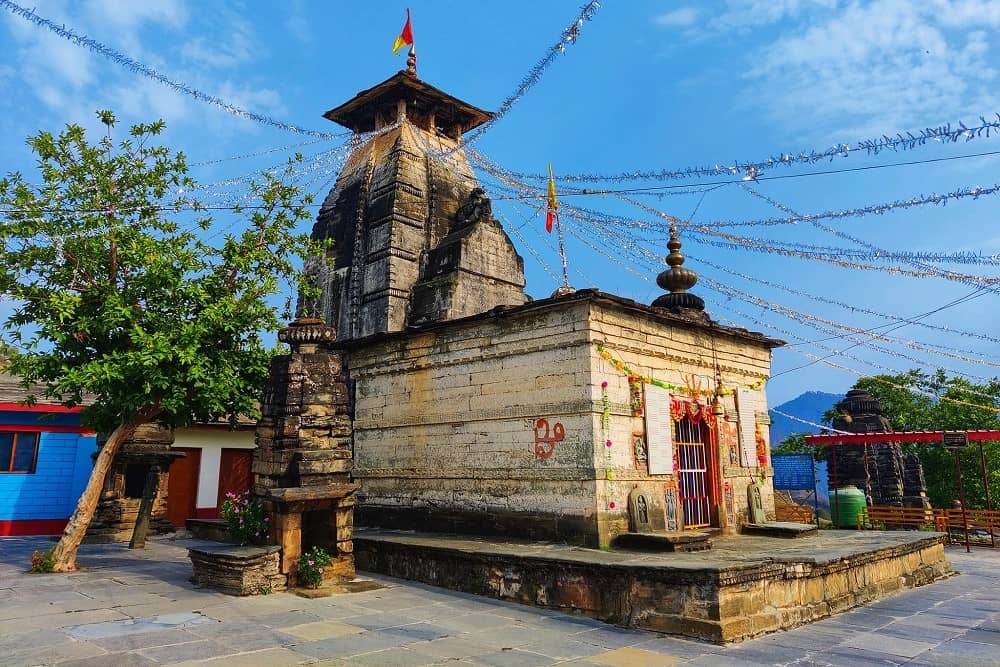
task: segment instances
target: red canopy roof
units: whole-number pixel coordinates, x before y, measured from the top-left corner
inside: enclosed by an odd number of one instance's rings
[[[941,442],[945,433],[966,433],[969,441],[1000,441],[1000,428],[991,430],[945,431],[905,431],[870,433],[806,435],[805,440],[806,444],[814,446],[857,445],[863,444],[894,443]]]

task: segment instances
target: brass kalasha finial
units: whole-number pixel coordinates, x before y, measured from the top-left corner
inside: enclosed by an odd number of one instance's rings
[[[667,245],[670,252],[665,259],[670,268],[660,273],[657,278],[657,284],[671,293],[683,293],[694,286],[697,282],[697,274],[693,271],[682,266],[685,260],[684,255],[680,252],[681,244],[676,223],[672,223],[670,227],[670,238]]]
[[[657,284],[670,293],[658,297],[651,305],[655,307],[673,309],[677,308],[700,311],[704,311],[704,301],[699,297],[688,292],[697,282],[698,278],[695,271],[682,267],[685,260],[684,256],[680,251],[682,245],[679,238],[678,228],[675,222],[670,224],[670,237],[667,245],[669,252],[665,260],[670,267],[658,275]]]

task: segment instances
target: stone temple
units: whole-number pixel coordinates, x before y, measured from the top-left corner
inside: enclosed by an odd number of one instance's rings
[[[671,291],[649,306],[594,290],[582,290],[532,302],[526,295],[522,260],[499,223],[462,150],[461,135],[487,121],[492,115],[419,80],[413,70],[401,72],[324,114],[358,134],[376,133],[355,148],[317,217],[313,238],[334,241],[329,262],[311,266],[324,291],[311,313],[336,329],[354,396],[354,480],[360,484],[357,513],[360,524],[566,540],[601,547],[630,529],[629,510],[641,495],[647,527],[734,529],[753,520],[748,511],[754,498],[762,521],[773,514],[763,380],[769,375],[771,350],[782,342],[710,320],[701,299],[687,291],[697,277],[684,266],[675,235],[665,287]],[[651,390],[643,377],[675,388],[657,393],[656,410],[673,415],[648,443],[644,410]]]
[[[684,262],[678,230],[673,227],[659,284],[666,292],[648,305],[593,289],[559,288],[551,297],[533,300],[526,295],[522,259],[499,223],[463,152],[462,136],[492,115],[417,79],[412,53],[408,68],[324,114],[357,134],[353,152],[318,214],[313,239],[332,242],[327,256],[306,264],[322,295],[300,303],[300,318],[280,334],[293,351],[274,360],[262,407],[253,466],[255,491],[276,514],[271,537],[283,575],[295,581],[295,558],[313,545],[335,554],[338,576],[350,576],[355,567],[487,595],[576,611],[615,623],[729,642],[829,615],[948,573],[943,534],[818,536],[813,526],[775,523],[766,390],[776,338],[714,322],[692,290],[698,277]]]

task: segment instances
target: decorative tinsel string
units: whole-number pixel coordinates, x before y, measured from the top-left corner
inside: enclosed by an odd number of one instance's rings
[[[606,223],[643,230],[666,231],[672,221],[690,227],[697,233],[709,236],[724,237],[726,241],[702,241],[717,247],[742,250],[751,249],[761,252],[774,252],[804,259],[815,259],[844,266],[844,257],[870,261],[893,261],[903,263],[918,261],[992,266],[1000,263],[1000,257],[967,252],[949,253],[936,253],[921,251],[884,251],[865,253],[854,249],[783,242],[771,239],[762,239],[724,234],[711,228],[716,223],[703,223],[695,224],[659,211],[624,195],[615,193],[617,197],[622,198],[645,211],[666,219],[665,223],[653,222],[616,216],[580,206],[573,206],[563,201],[563,208],[573,209],[580,216],[589,215]],[[522,194],[537,193],[538,197],[544,198],[544,193],[531,186],[519,181],[480,153],[470,149],[467,154],[479,168]],[[941,277],[969,284],[978,284],[979,277],[940,270],[928,266],[923,272],[908,272],[916,277]],[[904,269],[868,267],[869,270],[909,273]],[[862,268],[861,264],[844,268]]]
[[[203,92],[187,84],[170,79],[153,68],[139,62],[104,44],[71,29],[38,15],[34,10],[23,7],[8,0],[0,0],[0,6],[18,16],[47,29],[77,45],[82,46],[134,72],[141,74],[174,90],[215,106],[235,116],[298,134],[325,139],[335,139],[339,135],[301,128],[280,121],[266,115],[246,110],[212,95]]]
[[[807,260],[821,261],[844,268],[903,275],[920,278],[939,277],[964,282],[973,281],[977,284],[991,284],[991,282],[1000,282],[1000,278],[993,279],[970,275],[945,273],[940,271],[915,271],[892,266],[881,266],[868,263],[848,261],[840,258],[836,253],[828,253],[806,252],[768,245],[740,237],[723,240],[708,237],[721,235],[721,233],[708,229],[701,225],[677,218],[678,222],[695,234],[689,238],[694,242],[715,247],[744,251],[749,250],[763,253],[776,254]],[[563,202],[561,207],[564,211],[571,212],[579,219],[585,219],[590,217],[575,207]],[[621,222],[619,218],[608,216],[606,218],[590,219],[595,222],[599,221],[609,227]],[[882,259],[873,255],[869,259],[875,261]],[[663,213],[668,218],[674,217]]]
[[[325,138],[319,138],[302,142],[271,148],[249,153],[238,154],[230,157],[202,161],[189,164],[189,167],[207,166],[224,162],[262,156],[277,152],[287,151],[291,149],[313,145],[329,140]],[[352,131],[333,136],[336,139],[347,138],[353,135]]]
[[[858,153],[875,155],[887,150],[897,151],[910,150],[933,142],[952,143],[990,136],[1000,130],[1000,114],[996,114],[996,120],[979,117],[979,125],[967,126],[961,121],[914,131],[900,132],[892,136],[884,135],[878,138],[862,140],[853,144],[837,144],[825,150],[808,150],[795,153],[783,153],[766,159],[713,166],[691,167],[673,170],[638,170],[609,175],[597,173],[562,175],[556,180],[563,182],[622,182],[646,180],[660,181],[702,177],[727,176],[744,176],[750,180],[769,169],[780,166],[792,166],[798,164],[812,164],[822,161],[846,157]],[[544,182],[548,180],[548,174],[511,172],[516,178]]]
[[[721,304],[715,305],[757,324],[759,326],[766,326],[780,335],[789,337],[803,343],[811,344],[832,354],[864,364],[871,366],[877,370],[891,374],[901,374],[899,370],[883,366],[875,362],[860,358],[847,352],[850,347],[840,350],[816,341],[810,341],[771,322],[765,322],[737,309]],[[895,350],[891,350],[865,341],[854,341],[852,346],[863,345],[872,351],[922,366],[926,364],[926,359],[910,356]],[[993,379],[968,373],[952,368],[942,366],[941,368],[950,374],[964,377],[972,381],[987,384]],[[988,394],[971,390],[970,393],[988,398],[992,397]],[[814,329],[827,332],[833,332],[828,328],[811,325]]]
[[[910,270],[897,267],[883,267],[855,262],[850,262],[817,253],[806,253],[763,243],[749,238],[719,232],[704,224],[688,221],[655,209],[630,197],[618,194],[617,197],[651,214],[680,225],[697,233],[714,237],[737,244],[738,248],[795,257],[802,259],[812,259],[829,263],[846,268],[886,272],[922,278],[935,276],[954,281],[985,286],[1000,283],[1000,278],[985,277],[968,274],[959,274],[951,272]],[[881,259],[873,254],[871,260]]]
[[[835,210],[813,214],[796,214],[792,211],[788,217],[747,220],[714,220],[703,223],[715,227],[762,226],[786,225],[825,219],[840,219],[864,217],[870,215],[881,215],[897,210],[903,210],[926,205],[945,205],[950,201],[956,201],[969,198],[975,200],[981,197],[1000,194],[1000,183],[989,186],[975,186],[962,188],[943,194],[921,195],[908,199],[870,205],[851,209]],[[546,194],[543,188],[523,183],[523,175],[505,169],[481,154],[470,151],[469,155],[483,170],[487,169],[496,176],[500,174],[507,180],[521,182],[525,189],[521,196],[528,196],[544,201]],[[584,189],[571,189],[565,193],[594,195],[625,194],[612,191],[591,191]],[[640,194],[651,194],[632,192],[633,196]]]
[[[565,53],[567,45],[574,45],[585,22],[590,21],[601,7],[599,0],[589,0],[581,9],[578,15],[562,32],[558,40],[550,47],[542,58],[531,68],[511,94],[501,103],[499,108],[488,121],[480,126],[465,138],[464,143],[472,144],[508,113],[513,106],[519,102],[525,93],[537,84],[545,70],[551,65],[560,54]],[[461,150],[462,144],[444,154],[449,155],[457,150]]]
[[[506,230],[520,240],[524,247],[535,260],[546,274],[558,285],[560,281],[558,277],[548,264],[543,259],[534,247],[527,239],[518,228],[511,224],[509,220],[499,212],[499,216],[506,224]]]
[[[1000,412],[1000,408],[996,405],[991,406],[953,398],[927,391],[911,386],[896,383],[879,376],[873,376],[848,366],[834,362],[828,359],[792,347],[796,353],[812,360],[853,374],[860,378],[867,378],[886,385],[915,394],[946,402],[985,410],[995,414]]]
[[[798,311],[766,300],[747,293],[703,275],[699,281],[708,287],[729,297],[734,297],[762,308],[785,315],[794,320],[800,321],[807,320],[814,323],[818,323],[854,335],[860,335],[892,345],[900,345],[911,349],[938,355],[957,360],[969,364],[979,365],[996,368],[1000,368],[1000,364],[983,359],[975,358],[938,349],[923,344],[882,335],[872,331],[849,326],[823,318]]]
[[[804,322],[817,329],[816,324],[808,324],[815,322],[855,335],[859,334],[892,345],[900,345],[913,349],[955,359],[966,363],[1000,367],[999,365],[986,360],[956,354],[953,348],[934,349],[938,346],[902,340],[847,326],[772,303],[741,291],[703,275],[702,281],[711,288],[731,298],[736,298],[764,308],[769,308],[799,322]],[[619,234],[607,228],[590,230],[594,233],[600,233],[602,238],[618,241],[628,253],[643,263],[652,266],[659,265],[659,258],[655,253],[640,245],[628,243],[629,239],[623,239]],[[591,248],[606,255],[606,251],[590,245]],[[958,350],[972,354],[979,354],[971,351]],[[572,227],[567,224],[566,228],[572,232]],[[581,236],[574,234],[577,239]]]
[[[784,412],[776,408],[772,407],[768,411],[792,420],[812,427],[821,429],[826,432],[837,434],[851,435],[853,433],[836,429],[835,429],[830,426],[816,423]]]
[[[850,235],[835,229],[816,220],[811,220],[810,224],[817,229],[852,242],[863,248],[878,254],[890,254],[889,252],[865,240]],[[779,210],[796,215],[800,214],[772,198],[745,184],[740,184],[742,189],[754,196],[764,200]],[[927,264],[925,259],[918,254],[901,260],[917,269],[937,271],[937,269]],[[958,281],[968,284],[976,284],[972,281],[966,280],[962,274],[945,270],[943,273]],[[1000,259],[1000,255],[992,256],[993,263]]]
[[[979,186],[962,188],[943,194],[920,195],[906,200],[900,200],[850,209],[836,210],[813,214],[792,214],[787,217],[740,221],[712,221],[705,223],[717,227],[758,226],[769,226],[812,222],[825,219],[838,219],[863,217],[869,215],[882,215],[891,211],[907,209],[925,205],[946,205],[949,201],[970,198],[975,200],[981,197],[1000,194],[1000,183],[988,186]]]
[[[917,320],[902,318],[833,299],[792,288],[786,285],[736,271],[731,268],[714,263],[700,256],[693,255],[689,252],[685,251],[686,258],[695,262],[726,273],[735,277],[784,291],[790,294],[810,299],[819,302],[837,306],[853,312],[857,312],[900,323],[910,324],[950,334],[960,335],[1000,344],[1000,338],[940,325],[936,325]]]

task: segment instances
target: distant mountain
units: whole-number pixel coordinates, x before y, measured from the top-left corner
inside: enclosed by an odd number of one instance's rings
[[[824,392],[809,391],[776,407],[780,411],[811,422],[822,423],[822,415],[835,404],[843,399],[843,395]],[[772,447],[776,447],[786,438],[793,433],[816,433],[819,429],[793,420],[776,413],[772,409],[769,413],[772,421],[770,428],[770,440]]]

